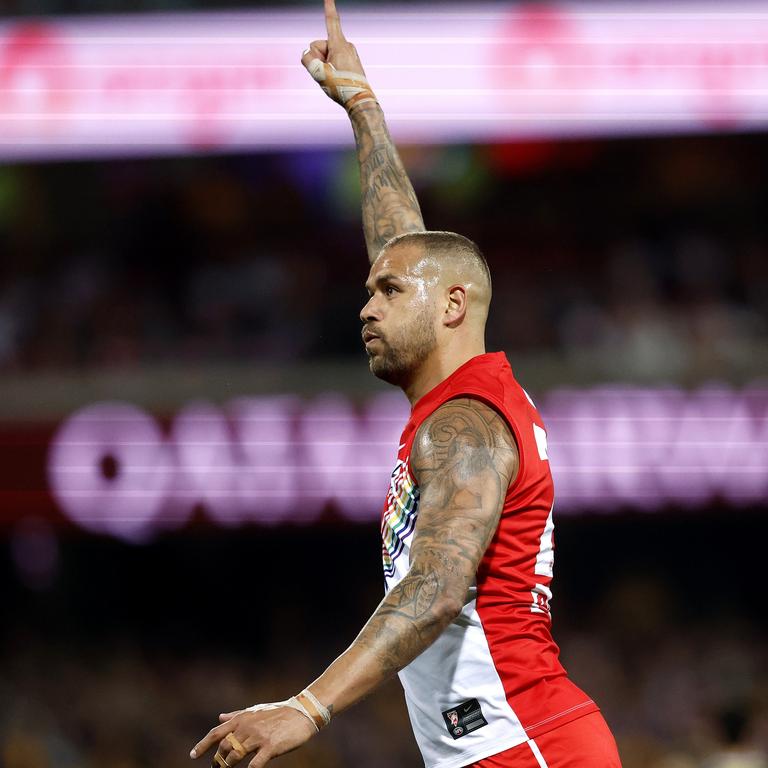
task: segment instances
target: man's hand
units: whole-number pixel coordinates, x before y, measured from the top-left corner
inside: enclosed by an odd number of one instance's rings
[[[344,38],[339,15],[333,0],[324,0],[327,35],[327,40],[314,40],[302,55],[302,63],[328,96],[342,105],[348,112],[355,106],[364,102],[374,102],[375,98],[368,83],[367,78],[355,46]]]
[[[248,755],[253,755],[248,768],[261,768],[271,759],[297,748],[305,743],[318,731],[310,720],[298,711],[287,707],[278,707],[254,711],[242,710],[219,715],[223,723],[211,729],[193,749],[189,756],[195,758],[200,757],[212,747],[217,745],[217,754],[231,767],[236,765]],[[213,768],[219,768],[220,764],[214,761]]]

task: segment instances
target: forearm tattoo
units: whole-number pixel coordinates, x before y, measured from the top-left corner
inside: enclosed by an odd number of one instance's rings
[[[363,225],[370,263],[374,261],[385,243],[395,235],[425,230],[418,201],[404,167],[390,136],[380,107],[374,103],[362,105],[353,111],[351,116],[355,137],[360,168]]]
[[[389,592],[356,640],[358,646],[370,649],[379,662],[382,676],[387,676],[405,666],[434,642],[462,607],[468,590],[474,581],[478,566],[495,533],[508,487],[516,476],[519,461],[517,447],[507,425],[497,412],[481,402],[470,399],[459,399],[446,403],[424,422],[415,438],[411,455],[411,467],[420,489],[419,515],[410,552],[411,567],[407,575]]]

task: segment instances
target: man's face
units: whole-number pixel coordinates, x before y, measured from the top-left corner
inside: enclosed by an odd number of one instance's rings
[[[436,347],[436,307],[435,300],[438,278],[434,263],[429,259],[424,259],[421,248],[413,245],[396,245],[382,253],[372,265],[366,286],[370,297],[360,315],[363,325],[363,338],[369,358],[369,368],[378,378],[396,385],[403,385],[411,378],[413,373],[429,356]]]

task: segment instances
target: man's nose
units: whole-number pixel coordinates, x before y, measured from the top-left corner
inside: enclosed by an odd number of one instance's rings
[[[377,308],[375,300],[375,296],[371,296],[368,301],[362,309],[360,313],[360,318],[363,323],[366,323],[370,321],[380,319],[380,313]]]

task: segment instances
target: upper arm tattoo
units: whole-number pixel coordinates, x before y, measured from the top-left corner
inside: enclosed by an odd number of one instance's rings
[[[498,413],[480,401],[464,398],[447,402],[426,419],[417,433],[411,454],[411,468],[420,487],[419,512],[410,553],[410,570],[385,597],[352,646],[355,651],[370,652],[377,661],[376,673],[381,679],[402,668],[431,644],[454,618],[474,578],[479,564],[496,530],[508,486],[518,472],[518,450],[510,430]]]
[[[462,599],[475,576],[479,564],[496,530],[508,487],[517,475],[519,459],[516,443],[505,420],[489,406],[477,400],[462,398],[445,403],[423,423],[416,436],[411,456],[411,467],[420,490],[419,514],[411,550],[411,564],[434,568],[440,576],[442,591]]]

